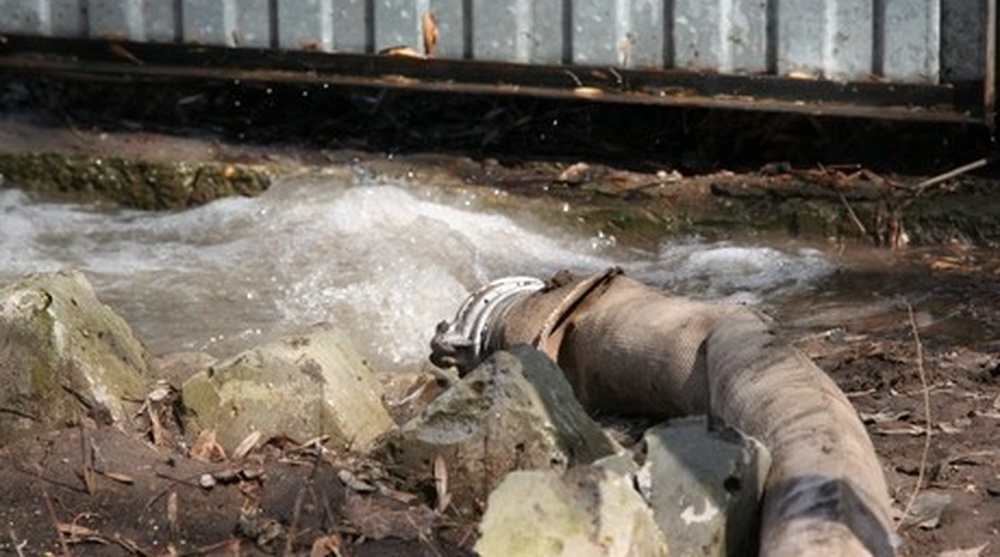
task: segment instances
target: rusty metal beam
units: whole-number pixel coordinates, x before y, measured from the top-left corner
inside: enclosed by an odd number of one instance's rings
[[[0,36],[0,70],[82,76],[127,76],[134,79],[173,78],[314,83],[465,93],[520,95],[588,100],[596,102],[654,104],[759,111],[773,111],[883,119],[968,123],[990,123],[993,89],[980,83],[934,85],[797,79],[759,75],[733,75],[675,70],[628,70],[595,66],[546,66],[462,60],[438,60],[396,55],[365,55],[167,44],[131,43],[116,41],[44,38],[9,35]]]

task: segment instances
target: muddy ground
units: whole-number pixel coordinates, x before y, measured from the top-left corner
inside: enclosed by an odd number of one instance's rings
[[[959,549],[974,549],[969,555],[1000,555],[1000,310],[1000,263],[992,252],[971,253],[967,248],[939,249],[910,248],[901,253],[887,253],[889,271],[882,265],[876,273],[858,269],[827,279],[829,293],[846,284],[884,301],[881,309],[850,314],[837,310],[821,284],[807,299],[784,304],[784,310],[773,312],[785,325],[786,334],[837,381],[861,413],[882,462],[897,511],[909,507],[911,514],[900,522],[901,555],[935,555]],[[921,494],[914,505],[910,499]]]
[[[814,358],[851,397],[868,426],[899,509],[910,508],[900,525],[901,555],[933,555],[964,549],[959,555],[1000,555],[1000,266],[995,211],[1000,185],[991,170],[921,190],[921,179],[986,154],[990,135],[976,129],[629,107],[618,112],[608,106],[490,98],[447,98],[361,91],[302,96],[302,89],[216,84],[82,84],[76,81],[16,79],[3,81],[0,109],[21,123],[69,135],[140,134],[154,147],[158,136],[208,138],[217,156],[233,161],[290,152],[303,163],[396,153],[436,152],[435,158],[413,157],[413,165],[446,165],[470,179],[531,197],[548,196],[595,202],[594,220],[637,244],[670,230],[718,235],[751,233],[763,214],[780,215],[766,233],[834,243],[846,250],[864,250],[872,262],[835,275],[808,294],[771,306],[787,337]],[[324,555],[453,555],[469,553],[478,508],[437,511],[432,477],[425,488],[404,490],[379,465],[298,440],[277,440],[241,458],[220,455],[207,441],[193,446],[175,431],[168,396],[123,430],[97,426],[85,417],[62,431],[0,450],[0,553],[34,555],[49,551],[58,555],[297,553]],[[837,303],[846,294],[871,299],[870,311]],[[957,219],[958,209],[933,212],[932,207],[986,208]],[[926,210],[905,212],[928,198]]]

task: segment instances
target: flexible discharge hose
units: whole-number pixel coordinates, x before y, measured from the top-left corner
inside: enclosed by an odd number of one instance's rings
[[[562,274],[547,282],[515,277],[486,286],[465,303],[453,323],[442,323],[432,343],[432,361],[439,366],[458,366],[460,373],[467,373],[492,351],[527,342],[546,353],[563,369],[582,404],[592,412],[630,414],[656,418],[690,414],[710,414],[760,440],[771,451],[772,467],[765,487],[760,553],[765,556],[894,555],[886,482],[871,442],[852,405],[831,379],[800,351],[778,342],[767,320],[744,306],[708,304],[665,294],[624,276],[617,268],[604,273],[581,280]]]

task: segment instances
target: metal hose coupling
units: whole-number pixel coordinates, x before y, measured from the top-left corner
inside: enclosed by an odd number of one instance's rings
[[[482,287],[467,298],[460,307],[453,321],[443,321],[437,325],[436,332],[431,341],[431,362],[440,368],[457,367],[460,376],[464,376],[475,368],[490,351],[490,336],[492,327],[509,307],[522,298],[540,290],[545,286],[545,282],[534,277],[513,276],[495,280]]]

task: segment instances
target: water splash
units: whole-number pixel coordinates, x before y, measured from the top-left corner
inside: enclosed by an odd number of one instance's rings
[[[105,211],[92,206],[33,202],[17,190],[0,190],[0,281],[7,282],[25,274],[74,267],[86,272],[103,300],[122,313],[154,353],[204,349],[221,357],[323,320],[338,323],[377,369],[410,369],[424,365],[428,337],[439,320],[449,318],[468,293],[489,280],[512,274],[546,276],[563,268],[586,274],[617,264],[641,279],[688,295],[753,302],[798,288],[833,268],[818,252],[787,253],[773,248],[667,241],[657,253],[631,251],[605,235],[584,235],[499,209],[487,209],[477,194],[447,192],[428,186],[376,178],[348,179],[316,174],[282,182],[258,198],[227,198],[184,212]]]

